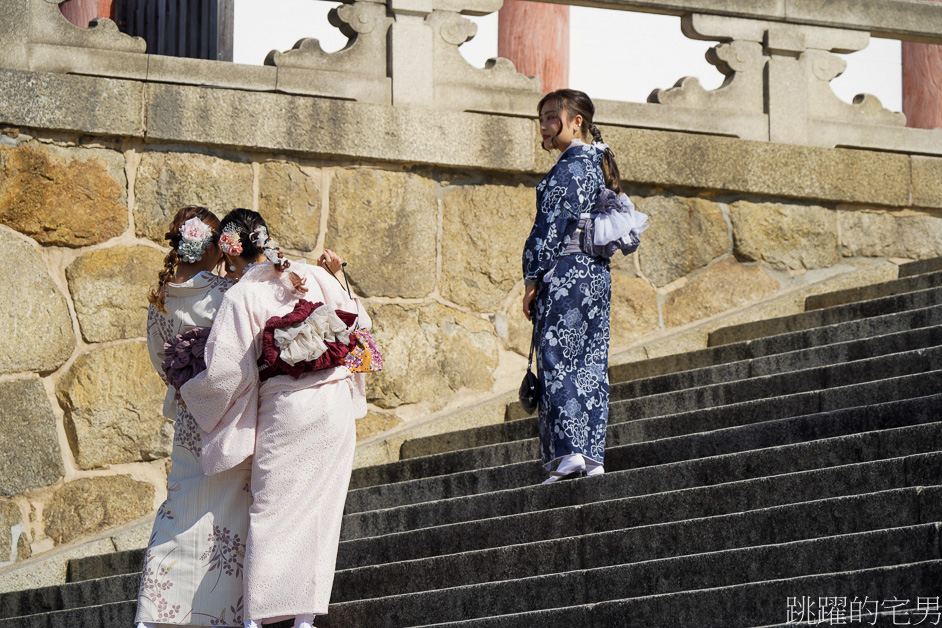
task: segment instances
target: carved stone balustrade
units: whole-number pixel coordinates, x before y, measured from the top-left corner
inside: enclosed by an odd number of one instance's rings
[[[344,49],[327,54],[316,39],[302,39],[290,51],[272,51],[260,67],[147,54],[144,40],[125,36],[110,19],[98,19],[87,30],[74,27],[60,13],[57,0],[17,0],[7,3],[0,18],[0,69],[59,74],[71,74],[141,81],[159,91],[162,85],[194,85],[352,101],[386,106],[476,112],[509,116],[531,116],[540,91],[537,79],[520,75],[507,59],[491,59],[483,69],[470,66],[458,48],[476,35],[476,24],[462,16],[491,14],[501,8],[501,0],[354,0],[331,10],[328,21],[349,39]],[[863,94],[846,104],[834,94],[829,83],[843,72],[846,64],[837,54],[862,50],[873,35],[927,43],[942,43],[942,4],[910,0],[555,0],[559,3],[678,15],[686,37],[717,42],[706,57],[726,78],[719,89],[705,91],[695,78],[683,78],[670,88],[654,90],[647,103],[598,102],[598,122],[614,126],[670,130],[737,137],[748,140],[825,147],[844,146],[942,156],[942,139],[939,132],[905,128],[903,115],[886,110],[875,97]]]

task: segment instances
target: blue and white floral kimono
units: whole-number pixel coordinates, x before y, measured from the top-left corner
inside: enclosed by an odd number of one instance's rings
[[[539,407],[540,455],[547,471],[555,461],[567,455],[579,454],[599,464],[603,464],[608,414],[609,384],[607,373],[611,295],[611,280],[608,259],[588,256],[571,246],[582,215],[590,212],[605,185],[601,165],[603,152],[593,146],[574,141],[537,187],[537,215],[523,252],[523,271],[526,284],[539,286],[535,306],[538,375],[542,389]]]

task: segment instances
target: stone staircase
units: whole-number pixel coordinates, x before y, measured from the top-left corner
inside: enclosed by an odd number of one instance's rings
[[[405,442],[399,462],[354,470],[347,503],[330,613],[317,626],[345,627],[464,626],[470,627],[781,626],[826,617],[845,625],[939,625],[942,561],[942,258],[900,266],[900,278],[889,283],[808,298],[803,314],[720,329],[712,334],[708,349],[613,367],[606,475],[544,486],[537,459],[537,422],[512,404],[505,423]],[[68,584],[0,595],[0,627],[129,627],[133,619],[142,550],[71,561]]]

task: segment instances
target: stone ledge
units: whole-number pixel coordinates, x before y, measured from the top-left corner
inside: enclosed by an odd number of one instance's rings
[[[141,137],[154,144],[202,145],[216,150],[235,149],[293,154],[319,158],[410,164],[518,174],[542,174],[553,164],[551,156],[538,149],[534,120],[489,114],[434,111],[303,96],[51,74],[0,70],[0,124],[119,137]],[[623,177],[631,183],[872,206],[942,208],[937,174],[942,167],[942,159],[866,150],[809,147],[678,132],[607,126],[602,129],[607,141],[617,148]],[[146,110],[146,131],[143,125],[142,108]]]
[[[153,524],[154,516],[149,515],[135,521],[107,531],[90,538],[85,538],[75,542],[38,555],[14,565],[0,569],[0,593],[62,584],[66,582],[68,564],[71,559],[111,553],[117,551],[143,548],[147,546]]]

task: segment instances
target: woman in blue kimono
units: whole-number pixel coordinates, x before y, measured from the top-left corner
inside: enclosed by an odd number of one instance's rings
[[[609,395],[608,358],[611,281],[608,258],[588,255],[580,249],[578,233],[605,187],[620,195],[619,175],[612,151],[602,143],[601,135],[592,120],[596,108],[584,92],[565,89],[546,94],[538,105],[543,150],[559,150],[557,163],[537,186],[537,215],[523,252],[523,271],[526,287],[523,303],[524,314],[535,324],[537,365],[541,391],[539,407],[539,432],[542,463],[550,475],[546,482],[603,473]],[[594,144],[586,141],[591,134]]]

